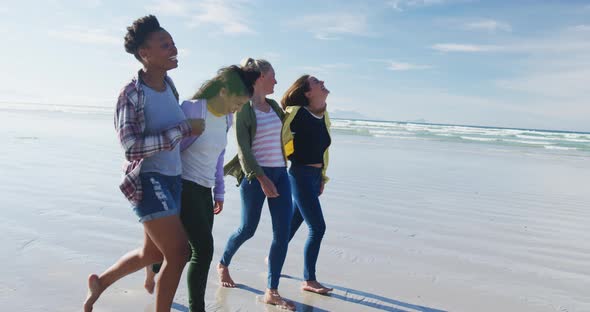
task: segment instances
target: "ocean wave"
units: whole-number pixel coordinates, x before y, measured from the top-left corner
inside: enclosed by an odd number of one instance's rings
[[[485,142],[491,142],[499,140],[495,138],[490,138],[474,137],[460,136],[461,139],[468,140],[478,141]]]
[[[541,148],[558,151],[573,151],[590,152],[590,133],[584,133],[521,129],[515,129],[484,127],[449,125],[421,124],[397,122],[365,121],[333,119],[332,128],[339,133],[395,139],[425,139],[454,142],[461,142],[467,144],[491,144],[532,148]]]
[[[520,144],[537,145],[549,145],[553,143],[545,141],[540,141],[522,140],[516,140],[506,139],[502,141],[516,143]]]
[[[114,107],[99,106],[83,105],[69,105],[55,104],[33,103],[0,103],[0,110],[25,111],[35,111],[56,112],[78,114],[87,114],[108,115],[112,115],[114,112]]]
[[[566,147],[560,146],[548,145],[543,147],[546,149],[555,150],[578,150],[578,148],[572,147]]]

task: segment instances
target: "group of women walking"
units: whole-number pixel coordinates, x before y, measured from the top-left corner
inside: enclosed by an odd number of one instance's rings
[[[280,104],[266,97],[273,93],[276,82],[274,69],[268,61],[249,58],[240,64],[221,68],[216,76],[204,83],[190,100],[183,101],[180,106],[177,91],[167,72],[178,66],[177,50],[170,34],[162,28],[156,18],[151,15],[135,20],[125,36],[125,50],[136,57],[143,67],[121,92],[116,106],[115,127],[127,160],[124,179],[120,188],[131,203],[144,229],[144,245],[128,253],[100,275],[92,274],[88,280],[88,295],[84,303],[84,312],[92,311],[94,303],[109,286],[124,276],[146,267],[145,287],[150,293],[155,292],[156,312],[169,311],[186,263],[190,258],[187,274],[190,311],[205,311],[205,291],[214,249],[212,231],[214,216],[224,209],[224,175],[236,176],[240,188],[242,217],[239,228],[229,237],[217,266],[221,287],[237,287],[228,268],[241,245],[254,235],[260,219],[264,202],[267,201],[272,221],[273,238],[268,257],[268,279],[263,302],[294,311],[296,305],[280,296],[278,286],[289,243],[304,220],[310,229],[304,252],[304,275],[303,290],[324,294],[332,290],[320,284],[316,278],[315,270],[321,242],[326,228],[319,200],[327,181],[328,149],[331,143],[329,131],[330,123],[326,111],[326,99],[329,93],[323,82],[312,76],[305,75],[296,80],[283,96]],[[228,130],[235,124],[239,154],[224,166]],[[292,164],[287,171],[287,159]]]

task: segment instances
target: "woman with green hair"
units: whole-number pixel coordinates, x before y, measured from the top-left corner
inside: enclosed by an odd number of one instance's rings
[[[191,255],[187,275],[189,306],[191,312],[205,311],[205,303],[204,299],[207,282],[207,278],[214,249],[212,230],[215,215],[220,213],[223,209],[225,191],[223,169],[225,150],[227,143],[227,133],[232,125],[233,114],[241,109],[253,94],[253,84],[260,75],[260,72],[246,71],[237,66],[234,65],[220,69],[215,77],[205,82],[190,100],[185,101],[180,105],[187,118],[205,119],[206,128],[202,134],[184,139],[181,143],[182,174],[181,217],[191,248]],[[154,290],[154,276],[158,269],[156,265],[155,268],[147,268],[145,287],[150,292]]]

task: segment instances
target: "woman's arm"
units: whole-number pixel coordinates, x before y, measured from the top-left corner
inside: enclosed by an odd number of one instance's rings
[[[115,117],[115,126],[119,140],[125,151],[125,156],[128,161],[139,160],[150,156],[158,152],[166,150],[172,150],[181,140],[184,137],[190,136],[192,131],[191,124],[188,120],[184,120],[178,124],[157,134],[151,135],[146,135],[141,128],[135,108],[129,96],[123,91],[118,100]]]

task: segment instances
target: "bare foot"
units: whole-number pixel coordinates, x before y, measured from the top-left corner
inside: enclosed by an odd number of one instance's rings
[[[292,311],[296,311],[296,306],[291,302],[286,300],[281,297],[277,290],[273,289],[267,289],[265,292],[264,299],[264,303],[276,306],[280,308]]]
[[[84,312],[91,312],[93,309],[93,305],[98,299],[101,294],[104,290],[100,283],[98,275],[93,274],[88,277],[88,292],[87,297],[84,303]]]
[[[151,265],[146,267],[146,275],[144,285],[144,287],[149,294],[153,294],[155,286],[155,278],[156,274],[153,270]]]
[[[319,282],[315,281],[306,281],[302,283],[302,287],[301,288],[302,290],[316,293],[324,295],[330,293],[328,292],[333,291],[333,288],[329,288],[322,285]]]
[[[219,263],[217,267],[217,269],[219,276],[221,286],[231,288],[235,288],[236,286],[235,282],[234,282],[230,276],[229,272],[229,268]]]

